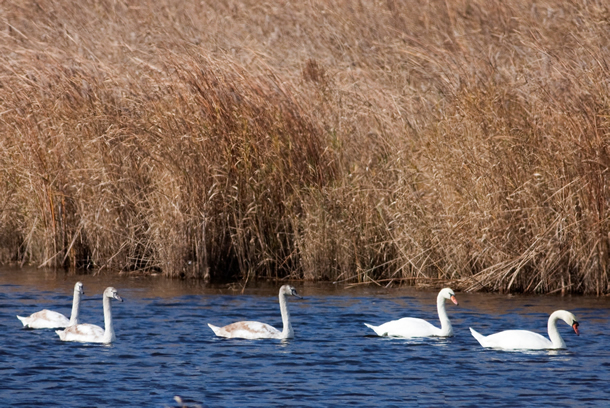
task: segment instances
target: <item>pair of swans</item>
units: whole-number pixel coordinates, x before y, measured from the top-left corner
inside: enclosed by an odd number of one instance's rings
[[[122,302],[122,300],[115,288],[111,287],[106,288],[103,295],[103,304],[105,329],[96,325],[90,324],[82,324],[78,323],[80,308],[81,297],[84,293],[83,283],[77,282],[75,285],[72,311],[70,320],[60,313],[45,309],[26,317],[17,316],[22,322],[25,327],[34,329],[49,328],[63,328],[63,330],[55,330],[62,341],[69,341],[99,343],[107,344],[115,341],[116,337],[113,326],[112,316],[111,299],[115,299]]]
[[[283,285],[279,291],[279,298],[280,308],[283,324],[283,330],[281,331],[267,324],[254,321],[241,321],[222,327],[207,324],[217,336],[227,338],[260,339],[270,338],[277,339],[293,338],[294,334],[285,297],[290,295],[299,298],[295,288],[289,285]],[[377,327],[365,323],[366,326],[372,329],[380,336],[419,337],[438,336],[453,336],[453,330],[445,309],[445,299],[450,299],[457,305],[458,303],[452,290],[447,288],[440,291],[437,300],[438,311],[441,322],[441,329],[437,328],[425,320],[413,318],[404,318],[399,320],[388,322]]]
[[[78,324],[68,327],[63,330],[55,330],[62,341],[66,341],[85,342],[109,344],[116,340],[115,332],[113,326],[111,300],[115,299],[121,302],[123,301],[114,287],[107,287],[103,294],[103,301],[104,321],[105,327],[104,329],[96,325],[90,324]]]
[[[557,329],[557,320],[561,319],[573,328],[576,334],[579,334],[578,328],[579,324],[573,314],[564,310],[558,310],[551,314],[548,321],[548,332],[550,340],[536,333],[525,330],[507,330],[487,336],[483,336],[470,327],[473,337],[484,347],[511,350],[527,350],[560,349],[567,348]],[[405,318],[385,323],[379,326],[375,326],[365,323],[366,326],[372,329],[380,336],[390,336],[411,338],[418,337],[445,337],[453,335],[453,330],[445,309],[445,300],[452,300],[457,306],[458,302],[452,289],[446,288],[440,291],[437,297],[437,308],[441,325],[440,329],[422,319],[412,318]]]

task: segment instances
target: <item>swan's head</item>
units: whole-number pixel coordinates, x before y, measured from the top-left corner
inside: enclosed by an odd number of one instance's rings
[[[78,294],[84,295],[84,287],[83,283],[79,281],[75,284],[74,291],[76,293],[80,293]]]
[[[567,324],[571,326],[576,334],[579,335],[579,329],[578,331],[579,324],[575,316],[575,315],[570,312],[564,310],[561,310],[554,313],[558,313],[560,318],[566,322]]]
[[[104,296],[113,299],[115,299],[121,302],[123,301],[121,297],[119,295],[117,291],[114,287],[108,287],[104,292]]]
[[[293,296],[297,298],[301,298],[303,297],[299,296],[296,290],[293,286],[287,285],[283,285],[280,289],[280,294]]]
[[[449,300],[450,300],[456,305],[458,305],[458,302],[452,289],[448,288],[443,288],[439,293],[439,297]]]

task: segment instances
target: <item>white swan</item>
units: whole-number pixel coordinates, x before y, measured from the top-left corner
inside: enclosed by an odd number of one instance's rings
[[[579,324],[573,314],[564,310],[559,310],[552,313],[548,320],[548,333],[550,340],[539,334],[525,330],[509,330],[500,332],[486,336],[482,335],[471,328],[469,328],[474,338],[484,347],[514,350],[522,349],[523,350],[560,349],[566,348],[566,344],[558,332],[556,324],[558,319],[562,320],[572,327],[577,335],[579,335],[578,328]]]
[[[451,300],[454,304],[458,304],[453,291],[449,288],[444,288],[439,293],[437,297],[437,309],[441,325],[440,329],[422,319],[409,317],[387,322],[379,326],[375,326],[365,323],[364,324],[376,332],[380,336],[386,336],[412,338],[417,337],[430,337],[434,336],[441,337],[453,336],[453,331],[452,326],[445,309],[445,300]]]
[[[80,308],[81,297],[84,293],[84,288],[82,282],[77,282],[74,287],[73,302],[70,320],[62,314],[57,312],[45,309],[38,312],[34,313],[27,317],[17,316],[18,319],[23,323],[24,327],[33,329],[54,328],[64,328],[78,324]]]
[[[293,338],[294,334],[286,301],[286,294],[300,298],[295,288],[289,285],[283,285],[279,291],[279,300],[281,313],[283,324],[283,329],[281,332],[275,328],[267,324],[254,321],[241,321],[222,327],[218,327],[208,323],[208,325],[218,337],[250,339],[263,339],[267,338],[278,339],[284,339]]]
[[[93,324],[80,324],[68,327],[65,329],[56,331],[62,341],[74,341],[81,342],[102,343],[107,344],[113,342],[116,338],[113,327],[112,316],[111,299],[115,299],[122,302],[123,301],[118,294],[116,289],[112,287],[108,287],[104,292],[103,297],[103,305],[105,329]]]

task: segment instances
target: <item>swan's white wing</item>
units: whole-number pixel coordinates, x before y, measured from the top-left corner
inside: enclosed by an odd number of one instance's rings
[[[74,326],[68,327],[64,331],[58,330],[56,332],[63,341],[92,342],[102,342],[104,337],[104,329],[96,325],[90,324],[79,324]]]
[[[241,322],[237,322],[220,328],[210,325],[209,325],[219,337],[252,339],[275,338],[280,338],[281,332],[275,328],[267,324],[253,321],[243,321]]]
[[[507,349],[514,349],[512,350],[523,349],[533,350],[540,349],[552,349],[553,345],[550,340],[537,333],[525,330],[507,330],[487,336],[475,337],[484,347]]]
[[[382,336],[403,337],[408,338],[437,336],[441,335],[441,330],[423,319],[413,318],[407,317],[385,323],[375,328],[369,325],[378,335]]]
[[[69,319],[60,313],[44,309],[44,310],[37,312],[33,314],[28,317],[17,316],[24,326],[30,328],[34,329],[51,328],[63,328],[69,326]]]

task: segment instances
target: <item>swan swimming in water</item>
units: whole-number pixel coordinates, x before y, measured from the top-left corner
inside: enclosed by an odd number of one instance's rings
[[[208,323],[208,325],[218,337],[250,339],[264,339],[268,338],[275,339],[284,339],[293,338],[294,334],[286,301],[286,296],[289,295],[301,298],[298,294],[295,288],[289,285],[283,285],[279,291],[279,298],[280,308],[283,324],[282,332],[267,324],[254,321],[241,321],[222,327],[218,327]]]
[[[113,328],[112,315],[111,299],[115,299],[121,302],[123,301],[119,295],[116,289],[112,287],[108,287],[104,292],[103,297],[103,305],[105,329],[93,324],[80,324],[68,327],[65,329],[56,331],[62,341],[72,341],[81,342],[102,343],[107,344],[116,340],[115,332]]]
[[[573,314],[564,310],[559,310],[552,313],[547,321],[548,333],[550,340],[539,334],[531,331],[523,330],[508,330],[485,336],[470,328],[472,335],[483,347],[504,349],[511,350],[531,350],[554,349],[565,349],[566,345],[559,333],[556,324],[558,319],[562,320],[572,327],[576,334],[579,335],[578,328],[579,324]]]
[[[453,335],[453,331],[452,326],[445,309],[445,300],[450,300],[458,306],[458,302],[453,291],[449,288],[444,288],[439,293],[437,297],[437,309],[441,325],[440,329],[423,319],[408,317],[393,321],[387,322],[379,326],[375,326],[365,323],[364,324],[376,332],[380,336],[402,337],[406,338],[425,337],[447,337]]]
[[[38,312],[34,313],[27,317],[17,316],[18,319],[22,322],[24,327],[33,329],[54,328],[64,328],[78,324],[80,308],[81,297],[84,293],[84,287],[82,282],[77,282],[74,287],[73,302],[70,320],[62,314],[57,312],[45,309]]]

